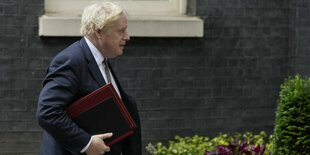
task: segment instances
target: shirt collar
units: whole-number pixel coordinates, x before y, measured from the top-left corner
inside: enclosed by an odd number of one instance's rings
[[[88,38],[84,36],[86,42],[88,46],[89,47],[92,54],[93,55],[98,66],[101,65],[104,59],[103,55],[102,55],[98,49],[94,46]]]

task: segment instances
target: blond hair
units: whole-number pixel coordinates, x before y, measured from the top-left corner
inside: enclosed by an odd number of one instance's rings
[[[102,30],[106,33],[112,25],[113,26],[118,19],[120,18],[123,13],[125,13],[123,9],[119,6],[111,2],[101,2],[86,7],[84,10],[81,21],[81,26],[80,33],[85,36],[88,36],[93,34],[98,30]]]

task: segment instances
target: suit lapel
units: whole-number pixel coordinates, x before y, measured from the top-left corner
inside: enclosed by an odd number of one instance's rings
[[[106,83],[100,71],[96,62],[95,63],[95,59],[94,61],[90,61],[88,65],[88,66],[90,70],[92,75],[99,84],[101,86],[105,85]]]
[[[88,67],[92,75],[96,81],[99,85],[100,87],[106,84],[106,83],[103,77],[95,60],[84,38],[84,36],[80,41],[80,45],[82,48],[86,59],[88,63]]]
[[[117,76],[116,76],[114,71],[109,62],[109,61],[108,59],[109,68],[112,75],[115,81],[115,83],[116,83],[119,90],[120,94],[123,99],[124,96],[124,92],[118,80]]]

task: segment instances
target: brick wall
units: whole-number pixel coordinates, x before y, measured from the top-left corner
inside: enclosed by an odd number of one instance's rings
[[[142,122],[143,145],[151,142],[171,140],[175,135],[190,136],[197,134],[210,137],[215,136],[220,132],[229,133],[251,131],[255,133],[264,130],[272,134],[275,107],[278,96],[279,86],[285,77],[299,73],[305,76],[310,76],[309,67],[309,20],[307,16],[309,11],[309,2],[305,0],[196,0],[197,8],[192,8],[205,22],[205,36],[201,38],[132,38],[125,50],[123,56],[113,59],[112,64],[124,88],[136,98]],[[59,37],[43,38],[38,38],[38,16],[44,13],[44,3],[40,0],[0,0],[0,7],[0,154],[38,154],[42,131],[36,122],[35,115],[37,100],[45,70],[52,58],[61,50],[79,38],[63,38]]]
[[[38,25],[38,15],[43,13],[43,1],[39,0],[1,0],[0,3],[0,154],[7,154],[11,153],[22,154],[37,154],[40,143],[42,130],[38,126],[35,120],[36,103],[42,77],[44,72],[43,68],[47,66],[43,64],[43,60],[48,58],[48,55],[36,54],[46,50],[42,46],[37,35]]]
[[[290,34],[289,42],[290,48],[289,46],[290,67],[291,65],[290,72],[290,73],[294,74],[309,75],[310,73],[310,67],[309,69],[310,63],[309,64],[310,57],[309,53],[310,45],[309,47],[310,37],[310,28],[309,30],[310,24],[309,14],[310,12],[310,2],[306,0],[291,0],[290,3],[292,9],[290,11],[290,31],[289,36]]]

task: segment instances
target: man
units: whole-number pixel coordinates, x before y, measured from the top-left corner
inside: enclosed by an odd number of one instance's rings
[[[102,2],[86,7],[83,13],[81,28],[81,32],[84,36],[82,39],[74,43],[58,54],[52,61],[47,71],[39,98],[37,113],[38,122],[45,131],[42,139],[41,154],[60,155],[85,153],[89,155],[105,154],[120,155],[141,155],[141,135],[140,122],[135,101],[128,95],[123,90],[114,72],[110,66],[102,61],[122,55],[125,44],[130,38],[127,29],[127,20],[125,12],[118,6],[110,2]],[[97,135],[90,135],[76,125],[66,114],[66,109],[69,105],[88,94],[109,82],[111,82],[133,118],[138,127],[133,134],[109,147],[105,145],[104,139],[111,137],[113,133],[104,133]]]

